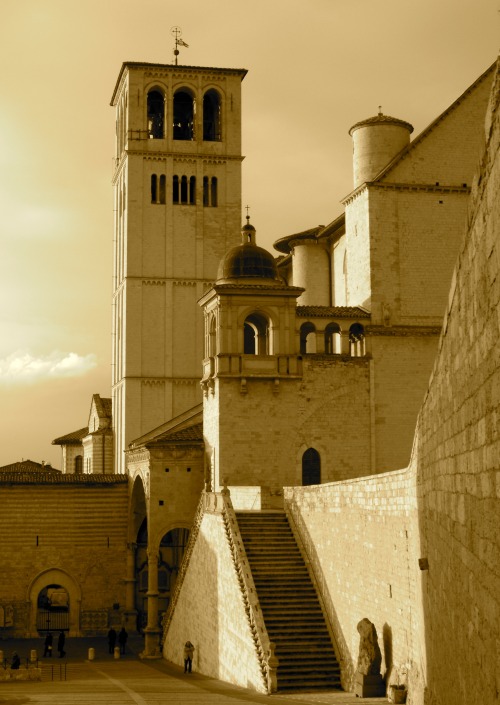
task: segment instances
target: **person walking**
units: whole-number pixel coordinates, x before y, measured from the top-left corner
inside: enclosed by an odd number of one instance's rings
[[[121,654],[125,654],[125,649],[128,636],[128,634],[123,626],[118,635],[118,640],[120,647],[120,652]]]
[[[20,668],[20,662],[21,664],[20,658],[16,651],[14,651],[12,655],[11,666],[11,670],[16,670]]]
[[[184,673],[192,673],[192,661],[194,653],[194,647],[192,643],[188,640],[184,646]]]
[[[59,634],[57,647],[59,654],[59,658],[65,657],[66,653],[64,650],[65,642],[65,634],[63,630],[61,630],[60,634]]]
[[[112,628],[110,628],[110,629],[107,636],[109,649],[109,654],[113,654],[116,642],[117,636],[116,631]]]
[[[46,636],[44,643],[44,652],[43,657],[47,656],[52,657],[52,653],[53,637],[51,632],[49,632]]]

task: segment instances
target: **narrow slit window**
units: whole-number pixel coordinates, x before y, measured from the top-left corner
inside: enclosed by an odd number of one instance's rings
[[[179,201],[179,178],[176,174],[173,178],[173,203],[178,205]]]
[[[157,176],[158,175],[154,174],[152,175],[151,176],[151,203],[157,203],[158,191],[157,187],[158,183]]]
[[[205,207],[209,206],[209,180],[207,176],[203,177],[203,206],[206,206]]]
[[[217,177],[212,177],[211,182],[211,206],[215,208],[218,204],[218,184]]]
[[[159,200],[160,204],[165,204],[166,202],[166,176],[164,175],[160,175],[159,192]]]
[[[180,199],[181,204],[187,204],[188,202],[188,183],[187,176],[182,176],[181,179],[181,185],[180,192],[181,190]]]
[[[193,205],[196,203],[196,178],[195,176],[191,176],[189,180],[189,203]]]

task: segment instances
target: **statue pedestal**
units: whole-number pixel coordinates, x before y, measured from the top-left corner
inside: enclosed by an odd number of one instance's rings
[[[380,674],[374,675],[365,675],[358,672],[355,675],[355,685],[354,692],[357,697],[365,698],[366,697],[382,697],[386,695],[385,682]]]

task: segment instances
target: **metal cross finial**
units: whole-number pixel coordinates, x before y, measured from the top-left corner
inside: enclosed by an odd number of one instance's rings
[[[182,46],[187,48],[190,46],[181,39],[182,31],[179,26],[173,26],[171,29],[171,33],[175,38],[175,50],[174,48],[175,65],[179,64],[178,63],[178,59],[179,51],[178,46]]]
[[[250,206],[248,205],[246,206],[245,206],[247,213],[246,218],[248,224],[250,220],[249,211]]]

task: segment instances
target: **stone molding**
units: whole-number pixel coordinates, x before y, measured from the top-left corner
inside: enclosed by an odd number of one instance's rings
[[[406,191],[440,193],[453,193],[462,194],[468,196],[471,191],[470,186],[456,186],[450,185],[395,183],[367,181],[360,185],[343,200],[340,202],[345,206],[353,202],[362,193],[369,188],[374,189],[398,191]]]

